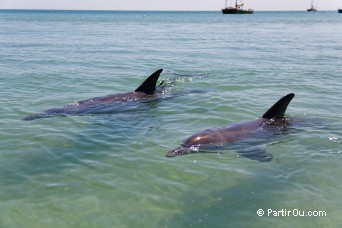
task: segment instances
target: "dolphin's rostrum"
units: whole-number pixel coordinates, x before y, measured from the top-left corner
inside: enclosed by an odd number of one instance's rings
[[[185,154],[196,153],[202,149],[225,146],[231,143],[235,142],[253,134],[257,129],[265,125],[271,124],[274,119],[282,118],[284,116],[286,109],[288,105],[295,95],[291,93],[283,97],[279,100],[269,109],[264,113],[262,117],[255,120],[232,124],[227,126],[222,127],[213,129],[208,129],[193,135],[186,139],[181,146],[168,152],[166,155],[168,157],[172,157]],[[263,152],[261,158],[255,158],[255,154],[250,154],[250,156],[245,156],[262,161],[268,161],[272,159],[271,155],[267,155]]]

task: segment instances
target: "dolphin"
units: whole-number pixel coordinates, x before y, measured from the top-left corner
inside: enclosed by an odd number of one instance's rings
[[[152,74],[136,89],[132,92],[113,94],[79,101],[68,105],[61,108],[54,108],[46,110],[41,113],[28,116],[22,119],[26,121],[53,116],[72,115],[82,114],[87,113],[92,113],[93,110],[97,110],[103,108],[107,108],[115,103],[120,102],[145,101],[150,101],[155,100],[159,98],[157,94],[156,88],[156,84],[159,77],[163,69],[159,69]]]
[[[243,122],[233,124],[213,129],[207,129],[201,132],[195,134],[184,140],[181,146],[166,153],[166,157],[173,157],[179,155],[183,155],[193,153],[198,153],[200,150],[226,146],[230,144],[252,135],[256,131],[264,126],[270,125],[278,121],[273,120],[281,119],[284,115],[287,107],[295,95],[291,93],[286,95],[280,99],[259,118],[254,120]],[[269,161],[272,159],[272,155],[268,154],[262,150],[258,155],[255,152],[243,155],[252,159],[262,161]]]

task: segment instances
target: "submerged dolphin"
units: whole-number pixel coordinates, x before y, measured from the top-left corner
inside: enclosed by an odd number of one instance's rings
[[[88,113],[92,113],[93,109],[105,108],[111,105],[116,102],[141,101],[148,101],[158,99],[158,97],[156,94],[156,84],[159,77],[163,69],[159,69],[148,77],[137,89],[132,92],[125,93],[115,94],[83,100],[66,106],[61,108],[55,108],[46,110],[41,113],[29,116],[23,118],[23,120],[31,120],[53,116],[60,115],[74,115]]]
[[[199,150],[202,149],[217,147],[221,147],[237,141],[242,139],[256,132],[260,128],[266,125],[272,124],[274,119],[278,119],[283,117],[285,112],[288,105],[295,95],[291,93],[283,97],[279,100],[269,109],[264,113],[262,117],[255,120],[238,123],[214,129],[208,129],[193,135],[185,140],[181,146],[171,151],[166,154],[167,157],[173,157],[179,155],[194,153],[198,153]],[[273,157],[265,152],[260,153],[259,155],[254,153],[244,156],[261,161],[270,161]]]

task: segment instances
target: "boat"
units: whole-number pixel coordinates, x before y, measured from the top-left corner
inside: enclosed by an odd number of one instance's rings
[[[338,13],[342,13],[342,8],[340,9],[338,9]]]
[[[306,10],[309,12],[313,12],[317,11],[317,9],[315,6],[314,8],[313,1],[311,1],[311,7],[308,9]]]
[[[229,6],[228,8],[227,4],[227,0],[225,1],[226,5],[225,3],[225,8],[222,9],[222,13],[225,14],[252,14],[254,10],[252,9],[243,9],[243,7],[244,3],[240,3],[239,5],[237,0],[236,0],[235,7]]]

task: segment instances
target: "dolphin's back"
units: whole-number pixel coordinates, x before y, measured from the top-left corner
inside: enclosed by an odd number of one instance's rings
[[[93,109],[96,114],[98,110],[102,108],[107,108],[115,102],[125,102],[136,101],[140,100],[151,99],[156,90],[156,84],[159,77],[163,69],[159,69],[152,74],[133,92],[124,93],[118,94],[114,94],[101,97],[97,97],[84,100],[66,106],[61,108],[55,108],[46,110],[41,113],[28,116],[23,118],[23,120],[28,121],[36,119],[49,117],[54,116],[72,115],[92,113]]]
[[[182,146],[211,146],[222,146],[226,144],[234,142],[251,134],[263,124],[269,120],[264,118],[260,118],[255,120],[238,123],[233,124],[223,127],[215,129],[208,129],[191,136],[183,142]]]
[[[269,123],[269,120],[283,117],[287,108],[287,107],[293,98],[295,94],[291,93],[283,97],[279,100],[270,108],[264,113],[262,117],[255,120],[238,123],[219,128],[214,129],[210,129],[203,131],[191,136],[185,140],[181,146],[173,150],[169,151],[166,155],[168,157],[173,157],[179,155],[187,154],[197,152],[202,148],[206,148],[214,146],[223,146],[232,143],[250,135],[265,124]],[[259,153],[251,152],[253,153],[244,154],[244,156],[261,161],[270,161],[273,156],[265,152]]]

